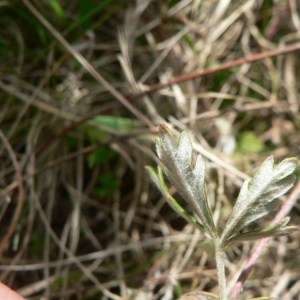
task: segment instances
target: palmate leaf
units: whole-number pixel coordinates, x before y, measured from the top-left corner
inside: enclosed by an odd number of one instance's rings
[[[182,132],[178,140],[167,127],[166,125],[161,125],[159,129],[159,137],[157,138],[156,145],[157,153],[163,164],[163,170],[169,180],[176,188],[179,193],[183,198],[193,209],[200,219],[206,230],[213,240],[219,238],[215,227],[210,209],[207,201],[204,182],[205,172],[205,163],[202,156],[198,155],[195,167],[192,166],[192,145],[187,133]]]
[[[296,158],[289,158],[284,160],[279,164],[275,166],[273,156],[267,158],[253,179],[246,180],[243,185],[230,217],[221,236],[221,245],[226,246],[230,240],[233,241],[233,239],[238,240],[236,232],[240,230],[250,223],[268,214],[276,208],[279,200],[277,198],[286,193],[293,185],[295,178],[292,174],[296,167],[297,163]]]
[[[285,218],[279,222],[261,230],[252,231],[244,233],[237,233],[244,227],[269,213],[277,208],[279,201],[277,198],[287,192],[292,186],[295,179],[292,174],[295,169],[298,161],[294,158],[286,159],[275,167],[273,157],[267,158],[253,179],[246,180],[243,185],[230,217],[221,236],[218,235],[207,201],[204,182],[205,172],[205,164],[201,154],[197,158],[195,166],[193,166],[192,159],[192,145],[188,135],[184,131],[180,136],[178,140],[165,125],[161,125],[159,129],[159,136],[156,142],[157,153],[162,163],[162,167],[158,167],[157,172],[152,167],[146,167],[152,179],[171,206],[183,217],[194,224],[199,228],[204,228],[211,238],[215,249],[216,264],[220,291],[220,296],[204,292],[194,292],[183,295],[179,300],[207,300],[230,299],[227,295],[224,258],[224,251],[227,245],[235,242],[249,240],[257,239],[279,235],[283,235],[300,229],[295,226],[286,226],[289,221],[289,217]],[[169,180],[197,215],[201,222],[185,211],[173,197],[169,192],[164,180],[163,172]],[[272,299],[271,297],[262,297],[251,300],[263,300]]]

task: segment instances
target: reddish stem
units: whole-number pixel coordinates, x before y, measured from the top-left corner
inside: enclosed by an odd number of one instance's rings
[[[283,48],[255,54],[249,57],[239,59],[225,63],[218,67],[192,73],[180,76],[172,80],[165,83],[161,83],[153,85],[149,89],[138,94],[125,97],[129,100],[132,100],[166,87],[179,83],[193,79],[199,77],[211,74],[220,71],[225,70],[237,66],[247,63],[251,63],[257,61],[267,58],[276,56],[300,50],[300,43],[297,43]]]
[[[188,74],[178,77],[166,83],[162,83],[156,84],[151,87],[146,91],[141,92],[141,93],[125,97],[129,101],[134,100],[144,95],[149,94],[160,89],[170,86],[174,84],[182,82],[199,77],[211,74],[220,71],[228,69],[236,66],[261,60],[266,58],[280,55],[288,53],[295,51],[300,50],[300,42],[280,49],[278,49],[262,53],[258,53],[251,56],[247,58],[243,58],[239,59],[229,62],[225,63],[218,67]],[[74,123],[67,127],[63,129],[38,149],[37,153],[40,154],[55,140],[66,134],[69,131],[73,130],[81,124],[91,119],[101,113],[100,112],[93,113],[83,118],[79,121]],[[108,110],[111,108],[106,108],[104,109]]]

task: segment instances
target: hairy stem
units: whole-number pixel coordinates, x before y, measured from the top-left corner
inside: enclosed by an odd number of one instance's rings
[[[220,245],[219,240],[216,244],[215,242],[215,252],[216,262],[217,272],[219,287],[220,293],[219,291],[220,300],[227,300],[227,294],[226,279],[225,272],[224,255],[224,251]]]

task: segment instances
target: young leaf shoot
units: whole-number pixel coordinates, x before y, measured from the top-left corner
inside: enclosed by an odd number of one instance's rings
[[[215,249],[216,263],[220,292],[219,296],[205,292],[187,293],[186,297],[191,296],[201,299],[214,299],[227,300],[226,279],[225,275],[224,252],[227,246],[236,242],[246,241],[287,234],[300,229],[296,226],[286,226],[290,219],[288,216],[277,223],[262,229],[245,232],[241,232],[247,225],[265,216],[279,207],[279,197],[286,193],[293,185],[295,180],[293,173],[297,165],[297,158],[287,158],[277,165],[274,164],[274,160],[272,156],[266,159],[254,177],[245,181],[242,187],[235,205],[223,231],[220,236],[212,218],[212,214],[207,201],[205,185],[205,163],[202,156],[199,154],[194,167],[192,163],[192,154],[193,150],[191,141],[187,133],[182,132],[178,138],[172,133],[166,125],[161,125],[159,129],[159,136],[156,141],[156,151],[161,161],[162,165],[158,167],[157,172],[150,166],[146,167],[151,178],[172,208],[178,212],[181,216],[201,230],[204,230],[210,237]],[[176,200],[169,192],[168,188],[164,180],[163,173],[183,198],[191,207],[196,217],[188,213]],[[268,297],[260,299],[271,299]]]

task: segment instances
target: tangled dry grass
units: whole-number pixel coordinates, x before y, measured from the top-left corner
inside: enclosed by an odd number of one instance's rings
[[[0,69],[0,188],[1,202],[0,279],[29,299],[174,299],[187,292],[197,290],[218,292],[215,264],[209,245],[203,242],[203,236],[173,212],[150,183],[144,168],[148,164],[158,164],[153,145],[158,126],[164,122],[175,132],[186,130],[192,137],[195,150],[207,159],[207,192],[216,222],[221,227],[228,216],[243,180],[252,174],[266,157],[272,154],[277,161],[290,156],[298,156],[300,139],[299,87],[299,66],[300,4],[295,0],[274,1],[236,0],[202,0],[164,1],[155,0],[82,2],[21,0],[1,2]],[[239,300],[263,295],[285,300],[300,299],[299,233],[272,240],[245,284]],[[229,289],[233,287],[244,265],[256,247],[255,243],[243,243],[226,254]],[[294,224],[300,224],[299,202],[295,204],[290,214]]]

